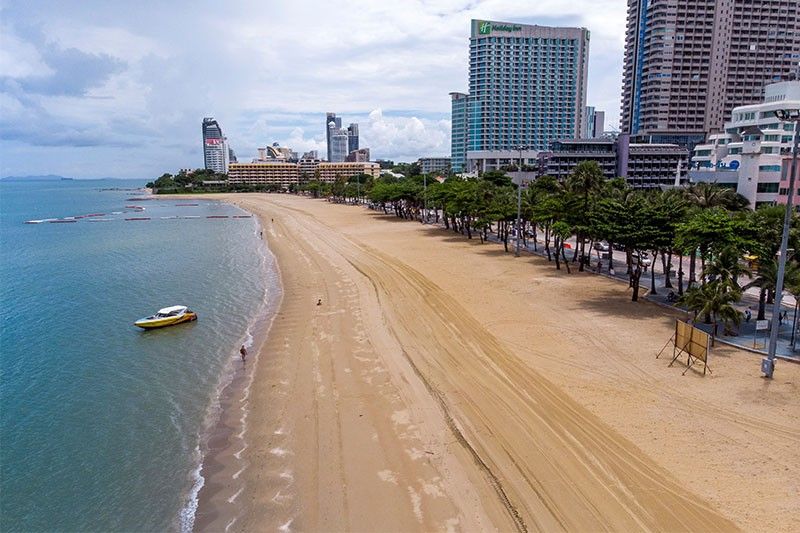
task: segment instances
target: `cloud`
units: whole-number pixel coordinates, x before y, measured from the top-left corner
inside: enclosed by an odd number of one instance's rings
[[[244,160],[254,156],[256,148],[276,141],[302,152],[314,148],[324,153],[324,113],[330,111],[361,125],[361,145],[370,147],[373,157],[402,160],[449,153],[449,92],[468,89],[469,20],[475,18],[588,27],[592,31],[588,104],[605,110],[609,124],[617,121],[626,4],[618,0],[538,0],[485,0],[466,3],[456,0],[389,2],[348,0],[273,2],[266,4],[245,0],[214,4],[179,2],[134,5],[114,0],[88,0],[78,3],[9,3],[0,8],[0,111],[4,119],[0,127],[0,174],[58,172],[65,157],[53,158],[53,147],[62,146],[77,154],[70,164],[77,169],[84,160],[83,176],[110,174],[106,166],[120,170],[120,176],[152,176],[176,168],[202,165],[200,125],[203,116],[216,116],[238,156]]]

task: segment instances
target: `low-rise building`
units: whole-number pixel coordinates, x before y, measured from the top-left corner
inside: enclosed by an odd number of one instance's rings
[[[446,173],[449,172],[451,165],[451,157],[425,157],[419,159],[418,162],[421,174],[427,174],[435,172],[442,172]]]
[[[319,179],[324,182],[333,183],[339,178],[348,178],[356,175],[367,174],[375,178],[380,177],[380,164],[371,162],[340,162],[336,163],[330,162],[320,162],[317,167]]]
[[[351,151],[348,155],[345,160],[347,162],[368,162],[370,159],[370,153],[369,148],[362,148]]]
[[[523,150],[499,150],[469,151],[466,155],[466,167],[465,171],[471,173],[481,173],[499,170],[506,170],[510,168],[519,166],[521,161],[522,166],[530,168],[538,167],[538,151],[534,150],[527,149]]]
[[[800,108],[800,81],[791,81],[766,85],[764,92],[764,103],[737,107],[733,110],[731,120],[725,123],[725,133],[710,134],[705,142],[694,147],[689,175],[692,182],[709,182],[734,189],[748,200],[752,209],[764,204],[773,204],[779,201],[782,177],[785,165],[782,157],[791,152],[794,123],[779,120],[775,114],[776,110]]]
[[[607,137],[596,139],[576,139],[562,140],[552,143],[552,149],[547,158],[545,173],[561,180],[566,179],[575,169],[579,163],[586,161],[597,161],[606,179],[620,177],[624,178],[629,186],[636,188],[652,188],[685,184],[688,154],[687,150],[677,145],[669,144],[651,144],[629,143],[629,136],[623,135],[617,138]]]
[[[253,163],[237,163],[229,164],[228,173],[228,180],[231,185],[240,184],[254,186],[259,186],[274,185],[287,189],[292,185],[297,185],[299,178],[299,166],[297,163],[283,162],[255,162]]]

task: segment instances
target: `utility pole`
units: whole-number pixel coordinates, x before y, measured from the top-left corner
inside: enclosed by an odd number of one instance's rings
[[[790,177],[781,243],[778,260],[778,271],[777,275],[767,358],[762,359],[761,369],[764,376],[771,379],[774,372],[775,358],[780,320],[781,305],[788,249],[788,240],[793,210],[793,198],[795,191],[795,187],[798,158],[798,144],[800,140],[800,109],[795,110],[778,110],[774,112],[777,118],[783,121],[794,121],[795,123]]]

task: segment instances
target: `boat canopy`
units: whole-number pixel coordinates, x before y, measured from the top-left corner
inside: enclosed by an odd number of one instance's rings
[[[177,314],[183,312],[187,310],[186,306],[177,305],[175,306],[167,307],[159,310],[157,314],[164,315]]]

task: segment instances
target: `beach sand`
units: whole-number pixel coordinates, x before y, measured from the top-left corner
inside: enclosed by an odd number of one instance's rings
[[[800,518],[800,366],[779,362],[772,382],[760,377],[758,356],[730,348],[714,347],[709,364],[714,373],[704,376],[654,356],[674,331],[674,313],[649,303],[631,303],[626,285],[592,274],[567,274],[538,257],[503,254],[502,247],[366,209],[287,195],[217,195],[258,215],[280,268],[285,297],[262,349],[249,395],[245,450],[216,449],[198,514],[197,529],[217,531],[306,530],[342,531],[491,530],[791,530]]]

